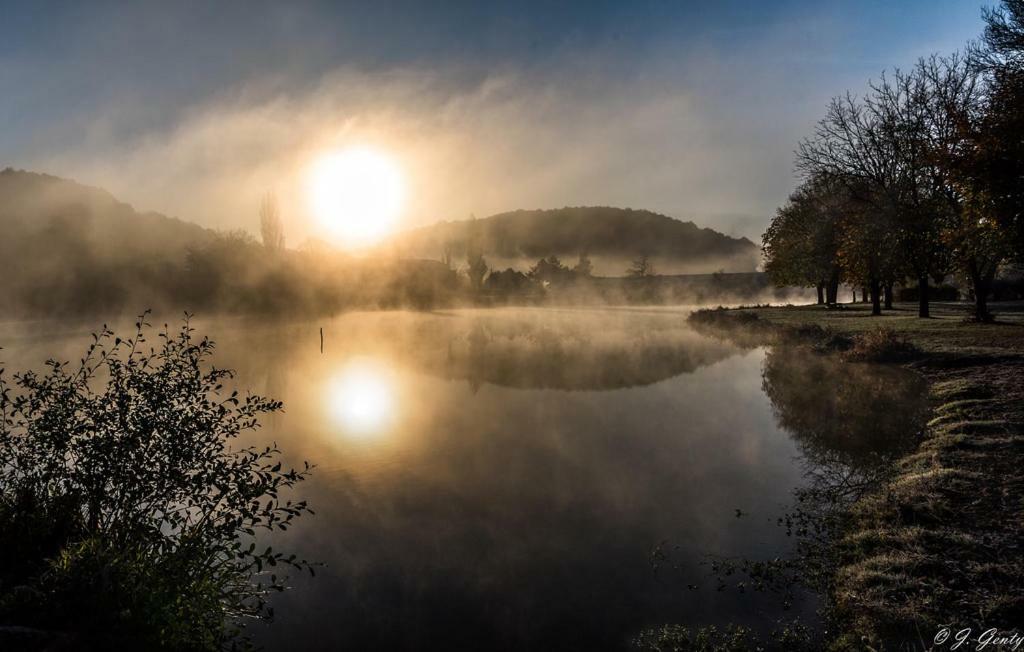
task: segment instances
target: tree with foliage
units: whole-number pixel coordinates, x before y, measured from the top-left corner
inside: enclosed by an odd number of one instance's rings
[[[871,190],[862,189],[851,192],[847,184],[842,184],[835,199],[842,205],[836,228],[837,258],[849,283],[859,284],[862,289],[861,298],[872,303],[872,315],[881,315],[882,293],[884,287],[886,308],[892,308],[892,286],[898,280],[907,277],[900,241],[892,236],[897,228],[895,216],[886,207],[886,202],[871,202],[863,199]]]
[[[276,198],[272,193],[268,193],[262,198],[259,213],[262,244],[270,252],[278,252],[283,251],[285,246],[284,231]]]
[[[572,276],[572,271],[560,261],[557,256],[551,255],[546,258],[540,259],[529,271],[527,275],[541,283],[555,283],[562,282],[568,279]]]
[[[573,274],[578,278],[590,278],[593,274],[593,267],[591,259],[586,251],[581,251],[578,256],[578,260],[576,264],[572,269]]]
[[[839,188],[824,178],[812,178],[800,186],[789,198],[787,204],[779,208],[762,238],[762,250],[765,261],[765,272],[778,286],[816,287],[819,304],[836,305],[840,276],[837,229],[840,208],[837,201]]]
[[[930,160],[926,168],[936,195],[947,215],[943,238],[953,264],[971,283],[975,300],[974,317],[982,322],[992,320],[986,301],[997,270],[1010,254],[1011,244],[1006,229],[996,217],[999,211],[986,184],[983,160],[986,147],[984,129],[986,106],[986,91],[983,78],[977,65],[959,54],[948,57],[932,57],[918,62],[917,73],[925,79],[927,92],[924,100],[930,149]]]
[[[282,409],[278,401],[223,389],[233,372],[208,366],[215,344],[206,338],[197,339],[187,320],[177,333],[165,327],[154,346],[147,340],[148,324],[141,317],[132,336],[122,340],[104,327],[76,365],[50,360],[46,373],[26,372],[9,377],[0,373],[0,547],[5,553],[0,564],[0,611],[7,622],[74,633],[82,646],[96,645],[108,649],[218,650],[236,643],[244,621],[271,616],[267,596],[286,587],[276,566],[309,569],[307,562],[256,544],[257,531],[286,530],[308,509],[306,502],[287,499],[286,494],[309,474],[308,462],[301,470],[283,468],[277,447],[234,446],[240,435],[258,428],[260,416]]]
[[[869,93],[861,101],[849,95],[833,99],[824,118],[818,124],[813,135],[801,143],[798,152],[797,166],[808,175],[826,176],[844,183],[852,198],[862,204],[875,215],[891,219],[894,229],[886,236],[899,244],[902,257],[918,281],[920,290],[919,317],[929,316],[928,287],[930,277],[940,277],[948,271],[948,259],[942,236],[948,214],[938,199],[929,174],[930,152],[926,105],[927,91],[926,80],[921,74],[897,72],[871,85]]]
[[[483,286],[483,282],[488,272],[489,268],[483,254],[479,249],[474,247],[469,250],[466,257],[467,265],[467,275],[470,281],[471,286],[474,292],[479,292]]]
[[[1024,263],[1024,71],[1000,70],[994,74],[988,93],[985,112],[974,134],[973,146],[961,160],[960,173],[970,191],[967,208],[951,237],[958,259],[962,261],[965,274],[972,282],[972,290],[975,297],[975,317],[980,320],[991,319],[986,301],[1001,262]]]
[[[1007,70],[998,72],[989,90],[986,109],[977,133],[976,146],[968,163],[968,173],[976,192],[976,197],[986,203],[986,214],[1005,235],[1010,257],[1018,262],[1024,261],[1024,69],[1019,71]]]
[[[497,294],[522,294],[530,291],[534,285],[529,277],[521,272],[508,267],[505,271],[493,271],[487,277],[485,285],[488,290]]]

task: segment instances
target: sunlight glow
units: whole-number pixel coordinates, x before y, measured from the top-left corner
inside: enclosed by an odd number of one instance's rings
[[[389,156],[375,149],[360,147],[346,149],[324,155],[311,167],[308,180],[309,199],[314,216],[337,243],[349,246],[364,246],[374,244],[390,233],[394,229],[403,204],[405,191],[401,170]]]
[[[356,359],[349,362],[343,370],[328,383],[326,398],[329,412],[337,424],[343,428],[346,434],[362,437],[381,434],[390,426],[394,419],[396,410],[395,389],[393,379],[387,369],[379,364],[369,360]]]

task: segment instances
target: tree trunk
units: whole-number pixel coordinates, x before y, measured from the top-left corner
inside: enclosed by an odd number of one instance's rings
[[[919,318],[930,318],[928,293],[929,281],[927,274],[926,274],[919,277]]]
[[[880,282],[876,279],[872,278],[869,283],[870,285],[870,291],[872,306],[872,315],[875,316],[882,315],[880,297]]]
[[[995,266],[988,272],[981,272],[978,264],[972,261],[970,267],[975,303],[974,318],[979,321],[986,322],[993,321],[993,317],[987,307],[987,301],[995,271]]]
[[[820,305],[825,303],[824,294],[824,283],[818,283],[816,287],[817,293],[817,304]]]
[[[839,269],[834,269],[831,275],[826,290],[826,300],[829,306],[836,306],[838,302],[838,293],[840,278]]]
[[[851,288],[852,296],[852,303],[857,303],[857,292],[856,288]]]
[[[893,282],[889,281],[884,284],[884,305],[885,309],[890,310],[893,308]]]
[[[862,287],[861,292],[861,302],[866,304],[869,300],[869,292],[867,287]]]

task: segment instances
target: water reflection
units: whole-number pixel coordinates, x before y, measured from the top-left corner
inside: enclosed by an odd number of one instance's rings
[[[836,574],[834,541],[843,534],[847,509],[867,492],[876,490],[893,472],[895,460],[916,448],[928,413],[927,392],[923,378],[897,367],[840,362],[836,357],[816,354],[803,348],[781,346],[766,351],[762,365],[762,388],[769,401],[778,426],[791,436],[800,453],[796,461],[805,476],[794,492],[794,501],[779,517],[779,524],[795,535],[792,555],[784,560],[757,559],[721,560],[717,572],[735,569],[741,581],[751,581],[779,594],[781,601],[809,589],[820,595],[829,595]]]
[[[275,597],[277,622],[254,633],[267,649],[597,650],[622,648],[643,627],[666,623],[703,624],[733,620],[754,626],[775,619],[775,597],[716,591],[701,564],[707,553],[760,559],[790,553],[792,542],[774,522],[811,469],[825,468],[830,457],[852,466],[876,456],[900,418],[892,403],[912,393],[897,376],[844,375],[785,354],[750,350],[702,337],[685,325],[685,311],[494,310],[478,312],[352,314],[324,324],[224,320],[195,324],[218,342],[217,364],[236,369],[240,386],[284,400],[286,411],[255,436],[278,443],[294,463],[305,458],[318,465],[312,480],[301,489],[317,513],[287,533],[287,549],[325,563],[315,579],[295,578],[295,590]],[[59,336],[35,325],[17,337],[0,338],[9,368],[20,368],[79,351],[88,334],[78,331]],[[652,572],[649,551],[665,538],[677,545],[680,567],[697,590]],[[325,334],[324,354],[319,349],[319,327]]]
[[[832,357],[813,354],[805,350],[782,347],[766,352],[762,373],[762,387],[770,400],[779,425],[793,435],[810,474],[868,474],[887,468],[893,459],[911,450],[915,446],[928,407],[924,379],[896,367],[853,363],[844,364]],[[862,486],[848,477],[844,483],[853,491]]]
[[[379,436],[391,429],[397,420],[399,406],[396,394],[396,382],[390,369],[379,360],[359,357],[347,361],[339,372],[327,382],[324,399],[331,418],[341,430],[344,436],[362,438]]]
[[[442,364],[426,364],[428,370],[448,378],[465,379],[475,388],[485,383],[508,387],[573,390],[606,390],[647,385],[688,373],[736,354],[737,348],[730,344],[706,339],[679,324],[686,314],[660,311],[611,313],[595,315],[595,311],[552,311],[543,320],[531,319],[522,313],[474,316],[461,331],[454,328],[449,331],[447,353]]]

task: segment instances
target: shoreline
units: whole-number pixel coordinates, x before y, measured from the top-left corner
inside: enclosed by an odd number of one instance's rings
[[[752,346],[779,343],[806,345],[853,360],[897,363],[920,374],[927,381],[931,412],[917,449],[894,463],[891,476],[845,511],[840,536],[830,545],[834,574],[828,591],[829,650],[874,649],[878,650],[929,649],[943,624],[957,631],[969,627],[978,634],[986,630],[1019,631],[1024,625],[1024,559],[1019,524],[1024,514],[1024,473],[1019,462],[1024,451],[1024,306],[1010,305],[995,324],[965,323],[961,304],[936,304],[935,319],[917,319],[908,307],[870,318],[870,305],[850,304],[835,311],[822,306],[744,307],[696,311],[688,320],[698,330]]]

